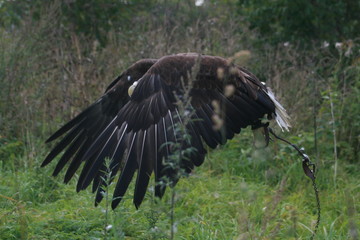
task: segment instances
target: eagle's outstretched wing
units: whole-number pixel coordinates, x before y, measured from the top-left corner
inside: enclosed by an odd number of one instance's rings
[[[93,191],[97,190],[96,204],[102,200],[103,187],[109,174],[111,180],[121,168],[121,173],[116,185],[112,205],[113,209],[118,205],[125,193],[136,171],[137,173],[134,196],[134,205],[139,207],[145,195],[151,174],[155,173],[156,182],[159,183],[164,177],[173,180],[174,185],[178,179],[179,168],[173,166],[172,158],[174,154],[180,156],[177,163],[179,167],[187,172],[202,164],[206,152],[203,142],[212,148],[224,143],[247,126],[261,127],[261,120],[265,115],[269,119],[274,118],[279,110],[278,103],[257,78],[245,69],[235,66],[223,58],[196,54],[180,54],[163,57],[152,64],[146,72],[141,73],[139,78],[132,86],[136,86],[130,98],[126,96],[130,83],[120,80],[107,90],[106,94],[95,103],[53,135],[50,140],[58,137],[65,132],[69,132],[59,143],[44,161],[44,166],[67,147],[54,172],[56,175],[72,157],[72,161],[65,177],[65,183],[70,179],[83,160],[85,163],[78,181],[77,190],[84,189],[93,181]],[[164,184],[157,184],[155,190],[155,195],[161,197],[165,189]],[[104,158],[111,158],[109,167],[105,167]],[[283,127],[288,127],[287,120],[280,116],[283,121]]]

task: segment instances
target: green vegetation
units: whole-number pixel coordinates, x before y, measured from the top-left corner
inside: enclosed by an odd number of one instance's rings
[[[226,145],[210,152],[204,164],[188,177],[181,179],[173,190],[168,189],[163,200],[154,199],[150,188],[146,199],[138,211],[132,204],[132,187],[125,199],[115,211],[110,210],[111,193],[114,186],[110,186],[109,194],[98,207],[94,207],[94,197],[90,190],[75,193],[76,178],[67,185],[62,183],[62,176],[51,177],[54,164],[45,168],[39,167],[51,146],[43,144],[47,136],[97,98],[114,77],[136,60],[147,57],[158,57],[169,54],[190,51],[236,58],[237,63],[245,66],[271,87],[284,104],[292,118],[293,127],[290,133],[278,133],[304,148],[318,169],[317,180],[321,202],[321,222],[316,239],[360,239],[360,229],[360,153],[360,55],[358,1],[312,1],[299,7],[300,1],[221,1],[211,0],[196,8],[193,0],[179,1],[172,0],[130,1],[4,1],[0,1],[0,239],[169,239],[171,232],[171,212],[174,212],[175,239],[308,239],[314,226],[317,214],[315,197],[310,180],[302,173],[301,160],[291,148],[277,141],[271,142],[267,149],[254,149],[251,132],[248,128]],[[170,203],[175,193],[175,205]]]
[[[306,42],[314,40],[331,41],[339,41],[358,37],[358,29],[360,29],[360,22],[357,14],[360,10],[360,5],[357,1],[347,0],[317,0],[309,1],[295,0],[291,1],[281,0],[272,1],[262,0],[239,0],[239,4],[240,10],[245,19],[249,21],[251,28],[255,28],[265,37],[267,41],[297,41],[301,40]]]

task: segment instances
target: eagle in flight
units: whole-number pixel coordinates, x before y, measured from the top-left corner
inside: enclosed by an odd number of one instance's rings
[[[116,208],[137,171],[133,202],[137,209],[143,201],[152,173],[155,173],[155,196],[162,198],[167,185],[174,186],[178,180],[179,172],[190,173],[195,166],[200,166],[203,162],[207,151],[205,145],[214,148],[232,138],[247,126],[257,129],[265,130],[263,136],[268,142],[267,125],[264,120],[275,120],[281,128],[287,130],[290,126],[286,112],[270,90],[249,71],[232,63],[225,58],[194,53],[184,53],[162,57],[158,59],[142,59],[133,64],[110,84],[103,95],[95,102],[63,126],[47,139],[48,142],[61,138],[45,159],[41,166],[49,164],[56,156],[61,155],[53,173],[54,177],[67,165],[64,183],[68,182],[79,168],[83,165],[76,187],[77,191],[85,189],[92,183],[92,191],[96,192],[95,206],[102,200],[105,187],[120,172],[113,195],[112,208]],[[175,168],[171,161],[174,155],[179,156]],[[164,179],[170,180],[171,184],[162,184]]]

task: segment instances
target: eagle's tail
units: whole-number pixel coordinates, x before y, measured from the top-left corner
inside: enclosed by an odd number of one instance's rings
[[[288,131],[291,126],[289,120],[290,118],[285,109],[276,99],[273,92],[272,92],[270,88],[267,88],[268,92],[267,93],[271,100],[274,102],[275,106],[275,119],[277,123],[284,132],[284,130]]]

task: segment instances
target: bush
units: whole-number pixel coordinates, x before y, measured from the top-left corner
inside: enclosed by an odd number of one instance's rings
[[[250,23],[250,28],[258,31],[261,35],[261,39],[267,41],[269,40],[274,43],[290,41],[300,42],[306,45],[311,44],[313,40],[318,40],[332,42],[357,38],[360,27],[360,22],[358,16],[360,9],[360,5],[358,1],[346,0],[319,0],[311,1],[295,0],[291,1],[285,0],[277,0],[273,1],[261,0],[240,0],[238,5],[240,14]]]

